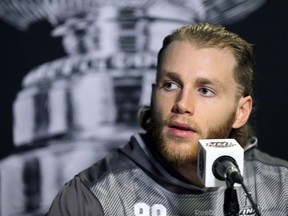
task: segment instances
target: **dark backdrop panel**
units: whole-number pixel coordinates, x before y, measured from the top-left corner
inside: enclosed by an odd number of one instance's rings
[[[287,133],[288,125],[287,105],[288,97],[286,92],[287,82],[287,55],[288,45],[287,41],[288,35],[287,21],[288,15],[288,2],[284,0],[270,0],[258,10],[243,20],[239,21],[228,26],[228,28],[236,32],[254,44],[257,64],[257,78],[255,92],[257,107],[255,122],[257,126],[257,132],[261,149],[281,158],[288,159],[288,150],[285,137]],[[1,53],[0,94],[0,117],[1,121],[0,128],[0,142],[1,146],[0,157],[1,159],[14,151],[12,137],[13,120],[12,111],[12,104],[21,88],[21,82],[25,74],[34,66],[57,58],[65,55],[59,38],[52,38],[50,35],[51,28],[49,23],[41,23],[30,27],[29,31],[23,33],[17,30],[13,27],[0,20],[0,27],[1,31],[0,38]]]
[[[235,31],[253,44],[255,49],[256,59],[256,81],[255,85],[256,107],[255,117],[256,128],[258,136],[260,148],[265,151],[273,155],[286,159],[288,159],[288,150],[286,138],[288,129],[288,116],[287,112],[288,108],[288,96],[286,92],[288,75],[287,71],[288,33],[287,21],[288,15],[288,2],[283,0],[277,0],[275,1],[268,1],[261,9],[250,15],[247,19],[229,26],[231,30]]]

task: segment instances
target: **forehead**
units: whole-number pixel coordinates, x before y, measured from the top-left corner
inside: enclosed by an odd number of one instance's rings
[[[229,78],[234,80],[234,72],[236,61],[232,52],[232,51],[227,48],[220,48],[222,49],[216,47],[200,48],[187,41],[173,41],[164,51],[162,57],[161,64],[159,68],[159,72],[166,71],[178,73],[191,78],[194,76],[208,77]]]

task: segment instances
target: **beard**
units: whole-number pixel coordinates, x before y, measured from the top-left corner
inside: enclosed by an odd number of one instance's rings
[[[151,133],[157,149],[160,154],[167,164],[175,168],[186,166],[192,164],[196,164],[198,155],[198,141],[193,144],[190,140],[186,140],[182,138],[172,137],[168,137],[164,135],[163,129],[166,124],[174,119],[179,118],[178,114],[171,116],[166,120],[161,120],[161,114],[156,112],[152,108],[151,123]],[[227,117],[222,119],[222,121],[215,124],[208,129],[207,133],[203,136],[200,129],[197,125],[193,124],[193,128],[196,130],[199,135],[199,139],[223,139],[228,137],[232,129],[232,126],[235,120],[236,111],[230,113]],[[189,145],[189,148],[184,150],[180,148],[182,144]],[[172,146],[167,144],[168,139],[176,144]],[[177,146],[177,149],[174,147]]]

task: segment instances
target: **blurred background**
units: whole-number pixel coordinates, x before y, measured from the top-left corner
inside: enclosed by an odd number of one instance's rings
[[[103,157],[114,148],[125,143],[132,133],[142,130],[137,126],[136,117],[137,109],[142,105],[150,103],[150,85],[154,80],[157,52],[161,45],[163,37],[174,29],[184,24],[205,21],[222,25],[237,33],[254,45],[256,58],[256,70],[255,97],[257,106],[252,120],[255,127],[260,149],[272,155],[288,160],[288,148],[284,137],[288,128],[288,97],[286,93],[287,73],[288,30],[286,21],[288,17],[288,2],[284,0],[217,0],[213,1],[199,0],[149,0],[143,1],[65,0],[0,0],[0,51],[1,55],[0,96],[0,215],[43,215],[61,186],[78,172]]]

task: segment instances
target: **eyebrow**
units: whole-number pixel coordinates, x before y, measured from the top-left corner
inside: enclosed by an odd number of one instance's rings
[[[217,79],[210,79],[202,77],[196,79],[196,83],[200,85],[206,85],[208,84],[216,86],[216,88],[223,90],[224,90],[224,83]]]
[[[159,80],[164,77],[167,77],[174,80],[181,82],[181,78],[177,73],[164,70],[164,71],[161,72],[159,76]]]
[[[217,79],[213,79],[209,78],[210,79],[203,77],[199,77],[198,79],[197,77],[195,83],[198,85],[212,85],[216,86],[216,88],[223,90],[224,90],[224,83]],[[167,71],[163,70],[165,71],[162,71],[159,77],[159,82],[162,77],[167,77],[169,78],[177,81],[181,83],[182,83],[181,78],[178,73]]]

